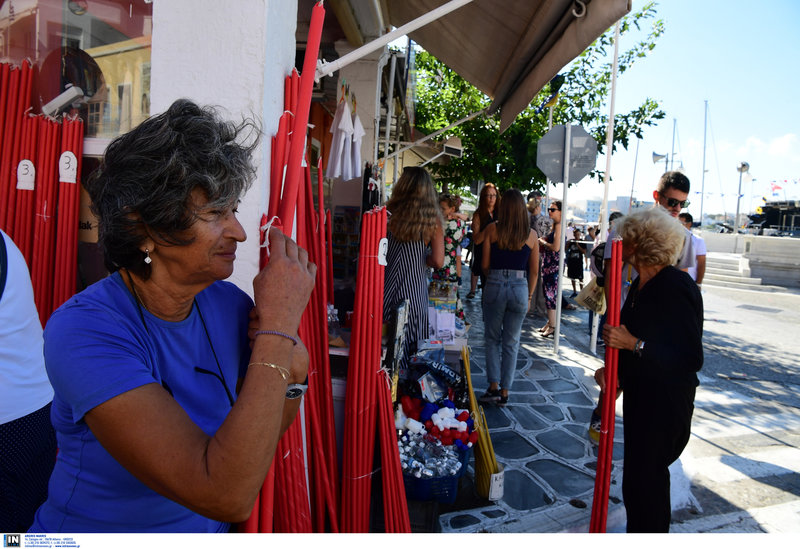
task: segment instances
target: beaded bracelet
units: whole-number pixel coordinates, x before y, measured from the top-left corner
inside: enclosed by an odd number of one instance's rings
[[[273,363],[265,362],[253,362],[248,365],[248,367],[255,365],[259,365],[264,366],[275,369],[280,374],[284,381],[288,381],[290,376],[289,371],[285,368],[280,366]]]
[[[292,341],[295,346],[299,341],[294,337],[282,332],[270,330],[260,330],[255,333],[255,336],[262,335],[273,335],[281,337],[288,339]]]

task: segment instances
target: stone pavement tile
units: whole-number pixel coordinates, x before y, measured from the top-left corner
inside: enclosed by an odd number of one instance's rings
[[[569,497],[576,497],[586,493],[594,488],[594,476],[558,461],[550,459],[537,459],[526,464],[527,468],[540,477],[557,493]]]
[[[510,430],[503,430],[492,433],[491,437],[496,456],[500,460],[516,460],[530,457],[540,453],[540,449],[530,442],[519,432]]]
[[[542,446],[554,455],[562,458],[568,462],[580,459],[586,456],[587,450],[586,443],[579,439],[569,432],[558,429],[551,429],[536,435],[535,440]]]
[[[528,512],[537,509],[551,505],[555,500],[554,496],[546,491],[544,487],[530,476],[519,470],[511,469],[505,471],[505,477],[503,501],[506,505],[515,510]]]

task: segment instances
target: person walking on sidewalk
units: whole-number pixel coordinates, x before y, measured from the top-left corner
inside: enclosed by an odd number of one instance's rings
[[[530,227],[536,232],[537,241],[539,237],[546,237],[551,230],[552,222],[548,216],[541,213],[544,197],[540,192],[534,191],[528,195],[528,200],[527,207],[530,214]],[[537,282],[532,301],[528,314],[531,315],[540,315],[546,318],[547,314],[546,304],[542,286],[542,279],[539,275]],[[542,253],[540,255],[539,272],[541,272],[541,261]]]
[[[513,383],[523,321],[530,306],[538,277],[539,255],[536,234],[530,227],[528,214],[523,196],[516,188],[504,192],[499,211],[499,221],[486,227],[483,247],[482,268],[487,277],[482,296],[487,373],[489,388],[481,398],[483,402],[495,402],[500,405],[508,403],[508,393]]]
[[[471,265],[471,283],[470,290],[467,296],[468,300],[474,298],[477,287],[478,280],[480,279],[482,287],[485,280],[485,276],[482,271],[482,262],[481,258],[484,235],[483,231],[488,225],[497,220],[496,212],[499,200],[497,187],[491,183],[487,183],[481,188],[478,207],[473,216],[471,229],[473,234],[473,257]]]
[[[702,332],[703,326],[703,301],[698,287],[688,274],[673,266],[684,243],[684,227],[660,208],[637,212],[622,219],[617,233],[623,240],[622,260],[632,263],[637,272],[620,315],[620,326],[604,325],[603,336],[607,347],[619,349],[619,386],[624,390],[623,407],[624,437],[623,498],[627,513],[627,532],[665,533],[669,531],[671,513],[669,465],[678,459],[689,440],[696,387],[699,383],[697,375],[703,364]],[[605,390],[604,367],[595,374],[601,390]]]
[[[542,255],[541,275],[547,310],[548,321],[539,331],[543,337],[550,337],[555,333],[556,317],[556,312],[559,278],[559,254],[561,239],[561,201],[556,200],[552,202],[548,208],[549,217],[553,222],[553,229],[547,237],[539,237],[538,241]]]
[[[570,279],[572,284],[573,292],[571,296],[573,298],[577,296],[578,291],[583,289],[583,261],[586,254],[586,246],[581,242],[582,234],[580,230],[575,228],[573,232],[573,238],[568,242],[566,253],[567,275]],[[575,286],[579,284],[579,289]]]

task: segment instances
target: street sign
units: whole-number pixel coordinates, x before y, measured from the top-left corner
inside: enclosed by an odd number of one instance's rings
[[[565,143],[566,125],[556,125],[539,140],[537,147],[537,165],[553,183],[559,183],[564,181],[563,169],[565,154]],[[580,126],[572,125],[570,131],[570,137],[571,145],[569,153],[569,183],[577,183],[595,168],[597,153],[597,141]]]

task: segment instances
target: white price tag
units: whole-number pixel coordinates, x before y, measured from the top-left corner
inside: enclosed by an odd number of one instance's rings
[[[67,183],[77,183],[77,167],[78,165],[76,155],[70,151],[66,151],[60,156],[59,163],[59,181]]]
[[[379,265],[383,266],[387,266],[387,258],[386,260],[388,249],[388,238],[382,238],[379,242],[379,247],[377,257],[377,261]]]
[[[17,181],[16,188],[19,190],[34,190],[35,184],[35,167],[31,160],[24,159],[19,162],[17,170]]]

